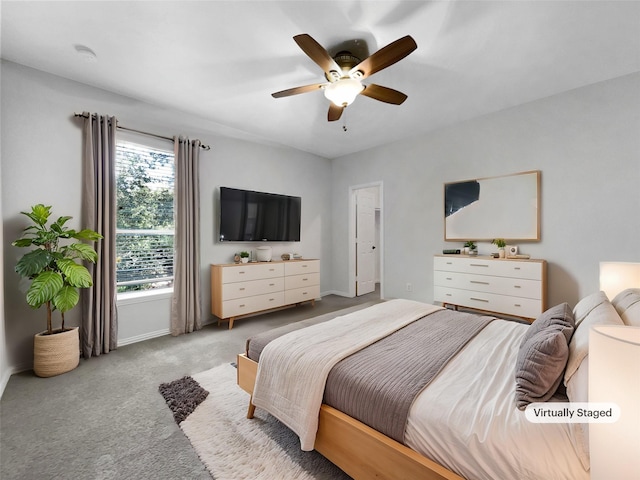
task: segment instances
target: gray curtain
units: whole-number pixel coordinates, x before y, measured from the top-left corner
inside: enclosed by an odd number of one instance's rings
[[[175,216],[176,220],[175,231],[174,281],[170,331],[174,336],[199,330],[202,326],[200,297],[200,227],[199,174],[199,153],[201,142],[197,140],[190,141],[187,137],[174,137],[175,167]]]
[[[81,348],[84,358],[98,355],[117,349],[116,270],[115,262],[116,198],[115,167],[115,140],[117,124],[116,118],[83,112],[83,140],[84,144],[83,163],[83,202],[82,225],[103,235],[104,239],[97,243],[98,260],[96,264],[86,264],[93,278],[93,287],[82,290],[82,303]]]

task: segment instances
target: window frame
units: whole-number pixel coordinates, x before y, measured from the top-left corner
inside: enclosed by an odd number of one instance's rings
[[[172,147],[172,142],[162,139],[149,137],[133,133],[118,131],[116,138],[116,149],[119,144],[126,143],[133,144],[146,149],[157,150],[168,153],[173,157],[175,163],[175,153]],[[171,296],[173,292],[173,280],[175,277],[172,275],[171,286],[167,287],[161,287],[144,290],[138,290],[121,292],[117,292],[116,297],[118,304],[129,304],[150,301],[149,297],[154,297],[154,299],[167,298]],[[175,237],[175,166],[174,168],[174,193],[173,211],[174,219],[173,230],[164,230],[165,234],[169,233]],[[124,229],[116,228],[116,235]],[[173,257],[175,263],[175,247],[174,245]],[[116,258],[118,255],[118,251],[116,246],[115,252]],[[117,161],[115,174],[117,180]],[[118,268],[116,263],[116,272],[117,274]],[[126,229],[134,231],[136,229]],[[116,216],[118,215],[118,211],[116,211]],[[145,229],[138,229],[142,231]]]

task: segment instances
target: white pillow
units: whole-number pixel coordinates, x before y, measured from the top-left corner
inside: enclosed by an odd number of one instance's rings
[[[611,302],[625,324],[631,326],[636,326],[640,327],[640,289],[636,288],[630,288],[619,293]]]
[[[605,293],[603,291],[599,291],[588,296],[579,301],[574,308],[573,311],[575,322],[575,326],[577,327],[591,311],[597,307],[604,302],[608,302],[609,300]]]
[[[580,365],[583,360],[588,354],[589,331],[591,326],[596,325],[625,325],[613,306],[609,301],[603,291],[596,294],[593,294],[580,301],[576,306],[573,311],[576,324],[576,329],[569,344],[569,357],[565,372],[564,381],[566,387],[569,381]]]

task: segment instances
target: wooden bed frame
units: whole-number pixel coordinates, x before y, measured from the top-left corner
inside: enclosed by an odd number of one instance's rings
[[[354,479],[381,479],[396,480],[400,479],[447,480],[463,480],[463,478],[405,446],[330,406],[322,404],[319,416],[319,425],[315,443],[316,450]],[[243,354],[237,356],[237,383],[243,390],[252,395],[256,377],[258,364]],[[253,418],[255,409],[250,399],[247,418]]]

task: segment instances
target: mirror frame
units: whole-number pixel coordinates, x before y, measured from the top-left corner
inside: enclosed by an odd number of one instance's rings
[[[541,171],[537,170],[500,176],[475,179],[464,181],[445,183],[443,195],[444,199],[444,241],[490,241],[497,238],[513,241],[539,241],[541,237],[540,229],[541,221]],[[455,185],[470,184],[471,188],[477,196],[477,200],[465,204],[456,208],[451,198],[447,199],[447,193]],[[448,199],[450,210],[457,209],[447,215]]]

